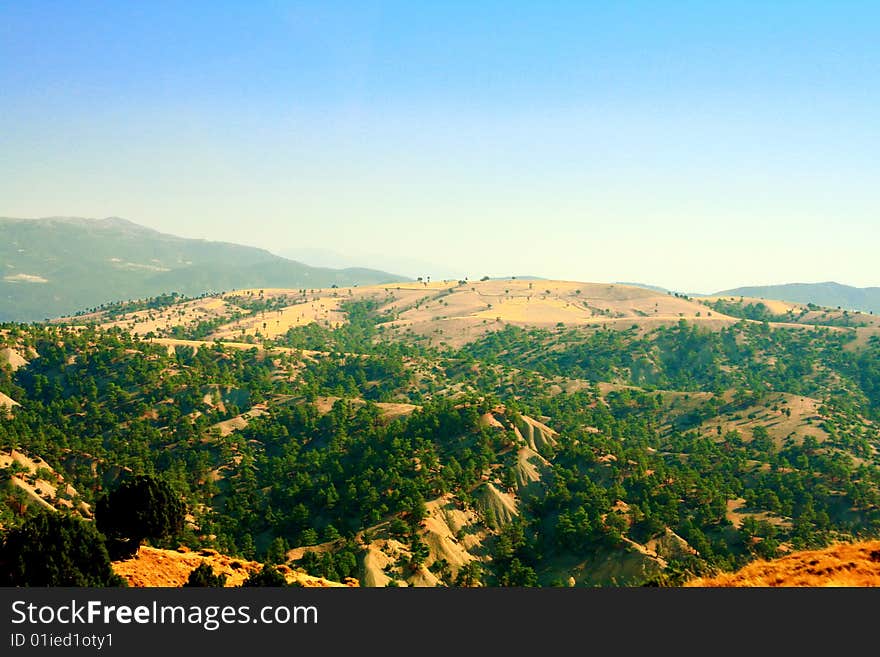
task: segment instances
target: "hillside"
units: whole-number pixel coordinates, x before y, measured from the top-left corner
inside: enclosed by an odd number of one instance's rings
[[[661,327],[676,326],[682,319],[714,332],[742,321],[769,322],[772,326],[798,328],[824,326],[853,335],[862,346],[874,335],[880,335],[880,316],[776,301],[723,297],[692,298],[628,285],[520,279],[487,280],[427,281],[326,289],[298,289],[278,288],[244,289],[192,299],[164,296],[133,303],[112,304],[101,311],[52,320],[64,324],[116,327],[140,336],[250,343],[270,340],[284,342],[288,333],[313,325],[335,329],[349,322],[345,308],[352,304],[368,304],[376,317],[375,328],[389,339],[433,347],[461,348],[510,327],[581,333],[609,329],[617,331],[637,330],[643,334]]]
[[[756,322],[766,322],[773,327],[830,327],[836,330],[847,330],[855,335],[855,340],[849,344],[847,348],[862,346],[873,336],[880,334],[880,315],[858,310],[836,309],[810,304],[742,296],[710,296],[699,298],[700,302],[720,314]]]
[[[344,306],[354,303],[368,303],[377,317],[376,329],[399,340],[441,346],[459,347],[508,326],[535,328],[627,329],[636,324],[643,330],[672,325],[684,319],[715,329],[738,321],[695,300],[637,287],[621,285],[523,279],[402,282],[393,284],[308,290],[279,288],[245,289],[194,299],[156,298],[141,304],[120,304],[101,311],[57,320],[67,324],[115,327],[143,336],[239,341],[281,339],[291,330],[297,331],[313,324],[332,329],[348,322]]]
[[[20,514],[32,506],[53,511],[64,509],[73,511],[85,517],[91,517],[89,505],[80,501],[78,492],[64,480],[63,476],[57,472],[38,456],[30,457],[16,450],[6,451],[0,450],[0,481],[3,485],[7,496],[7,504],[12,504]]]
[[[804,304],[813,304],[834,309],[857,310],[880,314],[880,287],[858,288],[834,282],[824,282],[822,283],[796,283],[779,285],[742,287],[715,293],[714,297],[751,297],[762,299],[780,300]]]
[[[865,541],[861,542],[836,544],[823,549],[800,551],[771,561],[759,560],[732,573],[725,573],[712,577],[698,578],[684,584],[690,587],[880,587],[880,541]]]
[[[13,401],[0,419],[0,450],[43,460],[88,506],[133,473],[156,472],[186,500],[190,516],[176,543],[246,561],[270,561],[335,582],[355,577],[363,586],[625,586],[686,581],[697,576],[840,541],[880,536],[880,344],[877,325],[832,311],[769,303],[772,319],[739,317],[748,307],[728,306],[729,314],[698,300],[627,286],[575,281],[426,281],[362,287],[245,289],[194,299],[169,296],[122,304],[48,324],[6,325],[0,329],[0,392]],[[21,486],[10,479],[0,503],[0,524],[8,528],[22,521]],[[31,487],[54,481],[46,472],[20,476]],[[802,310],[821,313],[803,324]],[[31,510],[47,506],[30,497]]]
[[[0,280],[0,321],[38,321],[111,302],[174,292],[195,297],[205,292],[251,287],[328,287],[332,285],[363,285],[400,280],[396,275],[365,269],[338,270],[312,267],[274,255],[265,250],[228,243],[187,239],[161,233],[119,218],[95,220],[75,218],[47,218],[35,220],[0,218],[0,230],[4,238],[0,244],[0,265],[3,271]]]
[[[248,576],[261,570],[265,565],[255,561],[233,558],[211,549],[202,549],[194,552],[183,546],[175,550],[159,549],[143,545],[134,556],[128,559],[112,562],[113,570],[125,580],[130,587],[179,587],[185,584],[192,570],[203,563],[208,564],[216,575],[226,575],[225,585],[231,587],[241,586]],[[277,568],[285,577],[287,583],[304,587],[318,587],[322,588],[352,586],[357,586],[357,581],[352,581],[345,583],[333,582],[323,578],[310,576],[282,565]]]

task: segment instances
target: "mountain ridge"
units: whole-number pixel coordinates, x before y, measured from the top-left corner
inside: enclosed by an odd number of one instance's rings
[[[808,304],[809,303],[829,307],[880,313],[880,287],[869,287],[861,288],[830,281],[816,283],[794,283],[760,286],[744,286],[718,292],[710,296],[736,296],[762,298]]]
[[[74,217],[52,217],[29,219],[0,217],[0,228],[6,238],[0,246],[0,299],[4,300],[0,313],[0,321],[37,321],[117,301],[142,298],[173,292],[195,297],[203,293],[247,287],[320,287],[384,283],[406,280],[396,274],[363,268],[334,269],[314,267],[278,256],[264,249],[227,242],[185,238],[157,231],[120,217],[97,219]]]

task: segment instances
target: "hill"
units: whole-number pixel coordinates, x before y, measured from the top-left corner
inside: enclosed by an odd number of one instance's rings
[[[691,587],[880,587],[880,540],[850,543],[839,543],[823,549],[799,551],[774,560],[758,560],[732,573],[724,573],[713,577],[697,578],[684,585]]]
[[[147,297],[171,291],[194,297],[206,292],[251,287],[328,287],[332,285],[363,285],[401,280],[398,276],[377,270],[316,268],[280,257],[261,249],[228,243],[189,239],[161,233],[120,218],[92,219],[54,217],[39,219],[0,218],[0,232],[5,236],[0,246],[0,300],[0,321],[38,321],[115,301]]]
[[[725,312],[698,300],[627,286],[573,281],[429,281],[320,289],[245,289],[191,300],[170,296],[117,305],[62,321],[0,327],[0,392],[16,402],[0,414],[0,450],[33,458],[34,468],[10,459],[0,501],[0,524],[8,528],[20,523],[22,506],[59,508],[45,492],[63,478],[87,506],[132,473],[153,472],[166,478],[188,503],[189,521],[174,542],[243,561],[283,561],[289,568],[339,583],[352,576],[365,586],[626,586],[676,582],[835,542],[880,536],[880,341],[869,319],[774,302],[761,308],[723,299]],[[34,488],[43,505],[20,482]]]
[[[858,310],[880,314],[880,287],[858,288],[834,282],[825,282],[821,283],[797,283],[778,285],[741,287],[716,293],[714,297],[749,297],[794,302],[804,304],[813,304],[834,309]]]
[[[400,340],[458,347],[507,326],[551,328],[566,327],[627,329],[635,324],[645,330],[675,324],[684,319],[715,328],[739,321],[692,299],[639,287],[621,285],[511,278],[507,279],[416,281],[380,285],[307,290],[270,288],[236,291],[193,300],[156,299],[144,304],[120,304],[95,313],[65,318],[64,323],[117,326],[142,336],[150,333],[160,337],[250,340],[282,338],[288,331],[301,329],[313,323],[332,329],[347,322],[346,303],[368,303],[377,317],[377,329]]]

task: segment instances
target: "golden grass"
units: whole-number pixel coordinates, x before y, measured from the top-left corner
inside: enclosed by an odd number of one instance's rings
[[[756,427],[760,426],[765,428],[777,446],[781,447],[790,435],[795,444],[801,444],[806,436],[811,436],[821,443],[828,439],[828,434],[822,427],[823,416],[818,412],[822,402],[814,398],[784,393],[775,395],[770,408],[766,407],[769,402],[751,406],[707,419],[701,424],[701,430],[710,434],[720,425],[724,434],[731,431],[738,431],[746,441],[751,440],[752,433]]]
[[[721,574],[710,578],[698,578],[684,585],[690,587],[868,587],[880,585],[880,540],[851,543],[839,543],[823,549],[797,552],[771,561],[760,560],[747,565],[737,572]]]
[[[260,311],[254,315],[245,317],[223,326],[211,334],[210,338],[240,339],[247,335],[271,339],[284,335],[291,328],[305,326],[314,323],[333,328],[346,322],[346,315],[338,309],[342,299],[330,297],[318,297],[311,301],[299,303],[275,310]]]
[[[258,572],[262,569],[263,564],[220,554],[214,550],[191,551],[184,547],[173,550],[166,550],[143,546],[133,558],[112,562],[113,570],[132,587],[181,587],[188,579],[190,572],[204,562],[211,566],[216,575],[223,574],[227,576],[226,587],[241,586],[251,573]],[[335,587],[358,586],[356,580],[347,580],[344,584],[317,577],[310,576],[283,565],[277,567],[289,583],[297,583],[305,587]]]
[[[55,321],[96,324],[107,328],[115,326],[141,336],[151,333],[168,336],[176,325],[191,329],[203,321],[221,322],[207,338],[237,341],[254,338],[273,339],[284,335],[289,329],[315,324],[334,329],[348,320],[341,308],[342,301],[372,299],[379,302],[378,312],[395,316],[379,329],[457,347],[478,339],[486,333],[510,325],[551,329],[557,325],[625,329],[636,326],[643,332],[674,324],[683,319],[715,331],[740,320],[714,311],[703,302],[717,297],[689,299],[634,286],[568,281],[501,279],[496,280],[408,282],[360,287],[331,288],[306,290],[274,288],[234,291],[184,302],[165,309],[138,311],[110,320],[104,311]],[[811,322],[839,318],[844,311],[818,311],[796,320],[804,306],[775,300],[745,299],[756,303],[760,301],[776,314],[794,311],[792,322],[771,323],[776,328],[812,328]],[[849,348],[866,343],[871,336],[880,333],[880,318],[856,312],[851,318],[868,325],[854,330],[857,338]],[[242,301],[274,301],[277,309],[251,312]],[[854,331],[850,328],[835,327],[836,331]],[[245,314],[233,321],[233,313]]]

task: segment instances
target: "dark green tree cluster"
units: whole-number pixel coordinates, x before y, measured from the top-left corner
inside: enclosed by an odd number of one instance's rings
[[[49,587],[62,586],[89,587],[107,587],[124,585],[123,580],[113,572],[104,538],[96,529],[94,524],[71,514],[42,511],[28,516],[22,524],[7,531],[0,538],[0,585],[7,586]]]
[[[141,475],[125,481],[111,493],[99,499],[96,508],[96,522],[98,529],[115,544],[121,544],[121,553],[133,553],[144,539],[150,538],[155,541],[177,534],[183,529],[186,510],[186,506],[181,498],[167,482],[150,476]]]

